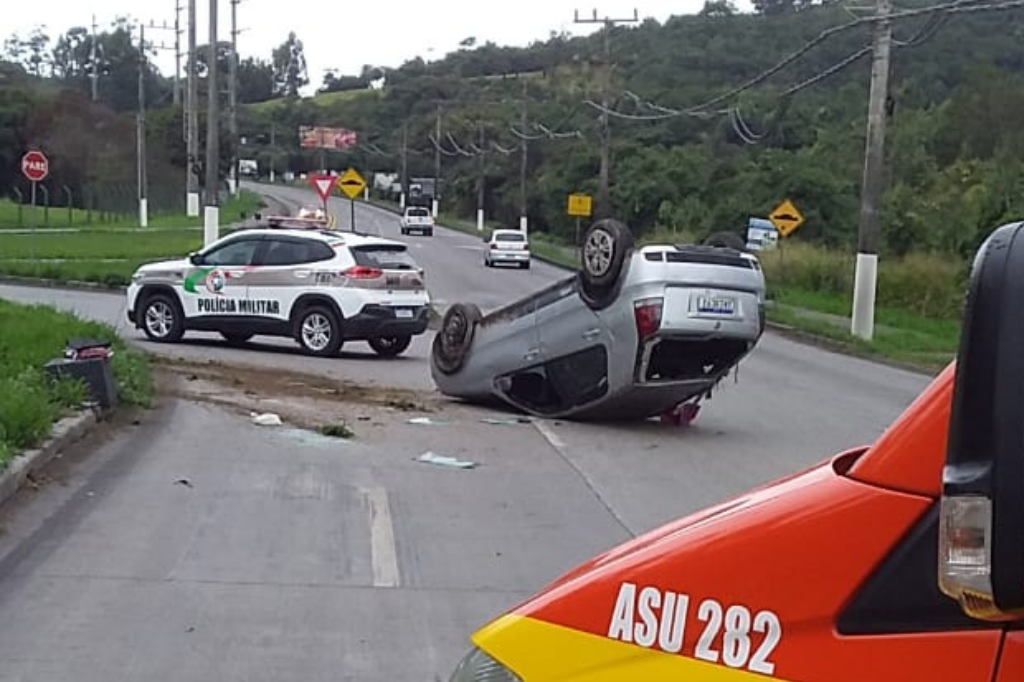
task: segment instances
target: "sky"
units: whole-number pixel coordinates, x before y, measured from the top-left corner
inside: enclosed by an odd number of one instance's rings
[[[517,0],[509,3],[484,0],[438,0],[347,3],[343,0],[240,0],[237,6],[240,55],[270,58],[271,51],[286,39],[289,31],[295,31],[305,48],[311,88],[319,86],[327,69],[338,69],[341,73],[358,74],[364,64],[393,67],[419,55],[429,62],[457,48],[460,41],[473,36],[479,45],[489,40],[501,45],[524,45],[547,38],[551,31],[582,35],[596,30],[597,26],[574,24],[574,12],[578,10],[582,18],[590,18],[596,8],[600,17],[629,18],[637,8],[640,18],[650,17],[662,22],[673,15],[698,13],[704,0],[644,0],[640,3],[618,0],[602,0],[601,4],[578,4],[571,0]],[[176,3],[186,7],[189,0],[44,0],[39,3],[5,0],[1,39],[13,33],[27,34],[37,25],[43,25],[52,39],[74,26],[90,26],[94,14],[101,28],[118,16],[128,16],[145,23],[166,24],[173,28]],[[173,30],[147,30],[147,41],[164,42],[173,49],[160,51],[156,60],[163,74],[174,75]],[[197,0],[198,43],[207,43],[210,0]],[[222,41],[230,38],[231,0],[219,0],[218,35]],[[746,12],[750,2],[739,1],[737,6]],[[181,13],[182,28],[186,25],[187,11]]]

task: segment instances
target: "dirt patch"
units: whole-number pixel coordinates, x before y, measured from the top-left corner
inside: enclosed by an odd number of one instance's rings
[[[442,409],[440,397],[435,394],[404,389],[369,386],[292,371],[260,367],[229,365],[214,361],[196,362],[178,359],[153,358],[158,388],[161,394],[222,406],[240,414],[273,412],[289,423],[316,431],[326,426],[359,422],[374,422],[375,426],[384,413],[407,412],[434,412]]]

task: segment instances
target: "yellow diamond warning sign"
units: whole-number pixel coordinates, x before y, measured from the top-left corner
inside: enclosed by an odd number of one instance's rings
[[[363,192],[367,185],[363,177],[354,168],[350,168],[339,178],[338,185],[343,193],[351,199],[354,199]]]
[[[805,218],[791,201],[787,199],[780,204],[769,216],[769,219],[783,237],[787,237],[798,229],[804,223]]]

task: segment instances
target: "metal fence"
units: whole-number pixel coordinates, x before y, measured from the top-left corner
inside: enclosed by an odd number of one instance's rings
[[[37,217],[35,221],[38,226],[99,225],[114,223],[123,223],[139,219],[139,204],[136,185],[128,183],[100,183],[82,187],[77,192],[67,185],[55,186],[40,182],[36,188]],[[186,207],[184,187],[161,185],[149,189],[148,196],[148,212],[151,217],[172,214],[184,214]],[[33,219],[31,215],[31,191],[29,187],[13,187],[10,198],[17,205],[16,224],[20,226],[28,226]]]

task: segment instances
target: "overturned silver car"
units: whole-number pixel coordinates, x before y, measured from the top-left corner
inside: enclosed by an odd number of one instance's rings
[[[694,406],[753,349],[764,330],[765,279],[755,256],[726,246],[702,245],[635,247],[631,231],[621,223],[607,218],[592,225],[585,235],[580,272],[484,316],[474,304],[455,303],[447,311],[432,346],[431,373],[441,393],[471,402],[503,402],[529,414],[545,417],[614,420],[642,419],[671,413],[683,406]]]

